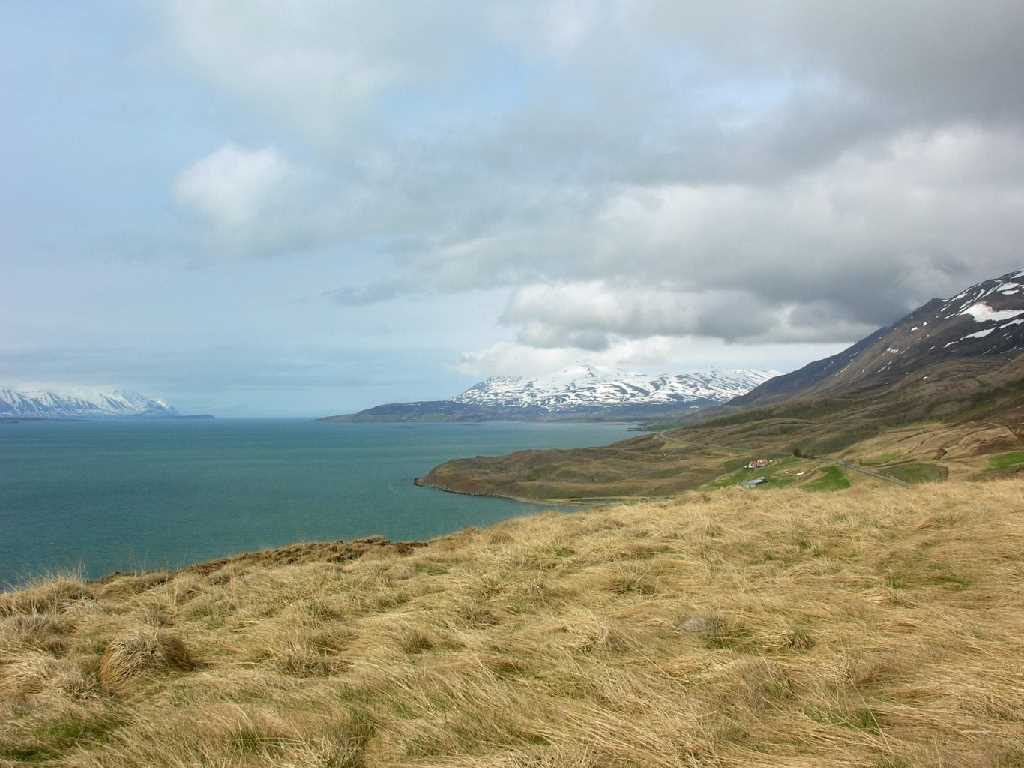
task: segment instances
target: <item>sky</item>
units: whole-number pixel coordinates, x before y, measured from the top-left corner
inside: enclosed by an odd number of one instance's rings
[[[606,0],[387,2],[361,0],[45,3],[13,0],[0,4],[0,169],[0,385],[117,386],[167,398],[182,410],[230,416],[310,416],[352,411],[383,402],[445,398],[488,375],[540,375],[580,361],[653,373],[740,366],[789,370],[833,353],[935,296],[947,296],[974,282],[1024,267],[1024,8],[1018,0]]]

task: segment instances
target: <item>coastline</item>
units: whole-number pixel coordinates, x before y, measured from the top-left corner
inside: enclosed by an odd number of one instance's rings
[[[219,419],[178,421],[60,422],[0,426],[0,457],[5,468],[0,483],[5,536],[0,536],[0,585],[21,584],[50,572],[79,573],[90,580],[117,571],[176,569],[228,555],[301,542],[347,540],[379,533],[392,541],[421,540],[540,509],[511,498],[424,493],[412,481],[451,456],[501,453],[522,448],[606,444],[627,435],[622,425],[499,425],[447,426],[359,425],[333,430],[306,419]]]
[[[484,530],[504,524],[507,520],[500,520],[481,526],[467,526],[427,539],[393,540],[381,535],[370,535],[349,539],[298,541],[268,548],[240,551],[226,556],[192,562],[175,568],[146,568],[135,570],[114,570],[93,578],[82,578],[82,583],[99,586],[107,585],[122,579],[142,579],[148,584],[155,586],[187,574],[208,576],[226,568],[241,566],[279,566],[313,562],[327,562],[340,563],[357,559],[369,552],[390,553],[398,555],[405,555],[451,538],[459,538],[474,530]],[[571,500],[538,500],[493,494],[481,494],[458,491],[424,483],[421,478],[414,478],[413,484],[420,488],[467,497],[496,498],[531,506],[545,508],[509,519],[523,519],[548,511],[581,511],[647,499],[611,499],[603,501]],[[60,569],[26,578],[15,584],[0,584],[0,595],[21,591],[39,581],[64,575]]]
[[[524,504],[549,506],[564,503],[557,500],[547,500],[531,499],[507,494],[463,491],[425,481],[426,476],[413,478],[413,484],[417,487],[460,496],[480,498],[493,498],[506,500]]]
[[[620,504],[649,501],[653,498],[670,498],[668,497],[633,497],[583,498],[551,498],[539,499],[499,493],[464,491],[425,481],[425,476],[414,478],[413,483],[417,487],[460,496],[479,498],[489,498],[500,499],[528,505],[554,508],[565,507],[571,507],[576,510]]]

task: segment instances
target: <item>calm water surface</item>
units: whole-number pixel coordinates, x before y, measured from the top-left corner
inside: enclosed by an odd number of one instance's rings
[[[626,424],[508,424],[340,425],[294,420],[216,420],[200,421],[25,422],[0,425],[0,588],[52,570],[80,569],[91,578],[116,570],[173,567],[234,553],[304,540],[348,538],[378,533],[393,539],[426,538],[468,526],[478,526],[532,511],[535,507],[502,500],[459,496],[415,487],[411,481],[442,461],[455,457],[506,453],[517,449],[601,445],[629,436]]]

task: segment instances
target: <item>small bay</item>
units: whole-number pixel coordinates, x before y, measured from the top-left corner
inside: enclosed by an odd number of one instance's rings
[[[54,571],[76,570],[93,579],[113,571],[171,568],[235,553],[301,541],[343,539],[379,534],[392,539],[421,539],[534,511],[538,507],[500,499],[466,497],[415,487],[412,481],[443,461],[461,456],[494,455],[530,448],[563,448],[603,445],[629,436],[628,425],[569,423],[399,424],[327,424],[306,420],[26,421],[0,425],[0,589]]]

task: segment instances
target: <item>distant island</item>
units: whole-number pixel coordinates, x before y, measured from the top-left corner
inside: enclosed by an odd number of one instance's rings
[[[745,394],[778,375],[775,371],[752,370],[713,370],[676,374],[649,375],[582,364],[545,377],[492,377],[447,400],[384,404],[352,414],[326,417],[320,421],[340,423],[381,422],[581,421],[638,420],[676,416],[723,404]]]

